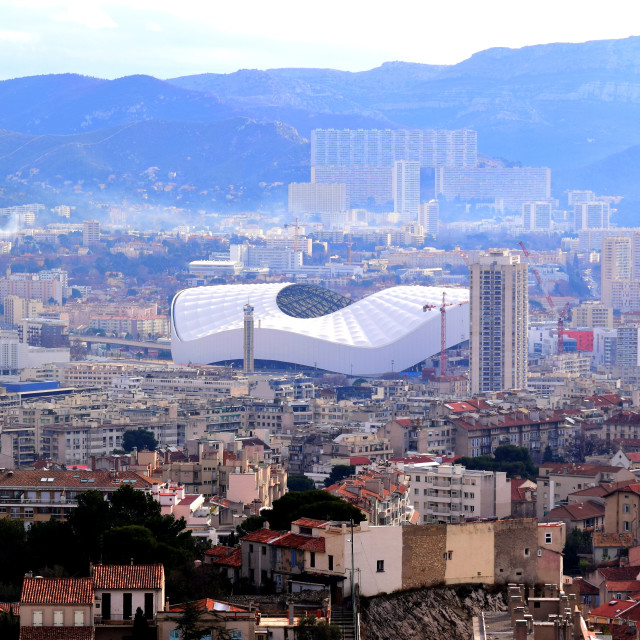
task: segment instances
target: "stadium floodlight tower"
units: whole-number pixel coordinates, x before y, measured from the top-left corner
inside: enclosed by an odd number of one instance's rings
[[[243,357],[243,373],[254,373],[254,318],[253,316],[254,308],[249,302],[243,307],[244,313],[244,324]]]

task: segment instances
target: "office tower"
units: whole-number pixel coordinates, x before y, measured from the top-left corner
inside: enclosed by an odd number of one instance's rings
[[[482,167],[446,167],[436,168],[435,175],[435,196],[442,196],[449,201],[457,199],[465,201],[472,200],[493,202],[500,208],[519,212],[524,202],[548,200],[550,196],[551,171],[547,168],[520,167],[506,168]]]
[[[296,215],[310,213],[336,213],[343,212],[349,209],[346,184],[342,183],[290,183],[288,190],[288,208],[289,212]]]
[[[578,231],[586,229],[609,229],[610,206],[608,202],[594,201],[596,202],[588,202],[578,203],[574,205],[574,230]]]
[[[479,256],[478,261],[470,266],[470,372],[472,393],[526,388],[528,360],[527,338],[528,326],[528,264],[520,262],[520,256],[505,250],[493,250]]]
[[[439,204],[437,200],[432,200],[427,203],[420,205],[420,213],[418,221],[422,225],[425,234],[433,235],[437,235],[439,226]]]
[[[243,348],[243,373],[254,373],[254,320],[253,315],[254,307],[247,303],[244,307]]]
[[[100,225],[99,221],[95,220],[84,220],[83,223],[83,246],[91,246],[100,243]]]
[[[394,212],[400,214],[400,219],[406,222],[417,221],[420,207],[420,166],[419,162],[414,162],[401,160],[394,163],[392,175],[392,186],[394,206]]]
[[[523,219],[523,226],[526,230],[533,231],[545,231],[551,229],[551,219],[552,207],[550,202],[541,201],[539,202],[526,202],[522,205]]]

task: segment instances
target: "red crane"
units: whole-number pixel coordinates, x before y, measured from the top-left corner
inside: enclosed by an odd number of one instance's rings
[[[558,318],[557,341],[557,352],[559,355],[563,354],[564,348],[563,342],[564,328],[564,319],[567,317],[569,308],[569,303],[567,302],[564,308],[559,313]],[[557,313],[557,309],[550,295],[545,291],[542,280],[537,270],[534,265],[530,263],[532,271],[541,290],[549,306],[550,310]],[[522,240],[517,244],[519,244],[525,256],[529,258],[530,254]]]

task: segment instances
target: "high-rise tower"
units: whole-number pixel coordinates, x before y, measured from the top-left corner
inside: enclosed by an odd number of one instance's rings
[[[478,261],[470,266],[470,373],[472,393],[526,388],[528,360],[528,264],[520,262],[520,256],[505,250],[493,250],[479,256]]]
[[[253,315],[254,307],[248,302],[244,307],[243,355],[243,373],[254,373],[254,320]]]

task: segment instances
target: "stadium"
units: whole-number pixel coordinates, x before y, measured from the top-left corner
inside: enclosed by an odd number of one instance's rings
[[[172,356],[175,363],[211,364],[243,360],[244,306],[250,304],[254,310],[254,356],[256,361],[296,365],[352,375],[375,376],[391,371],[403,371],[440,352],[440,308],[444,290],[446,297],[447,349],[469,339],[468,289],[418,286],[396,286],[378,292],[354,302],[350,299],[318,286],[286,283],[238,284],[189,288],[178,293],[172,303]]]

